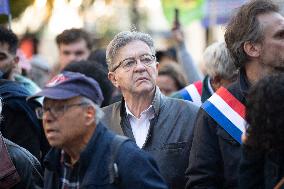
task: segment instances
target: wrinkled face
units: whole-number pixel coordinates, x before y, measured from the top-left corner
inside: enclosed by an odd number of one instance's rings
[[[261,63],[271,68],[272,72],[283,72],[284,70],[284,18],[279,14],[274,12],[266,14],[260,15],[259,14],[258,19],[259,23],[262,25],[264,34],[264,39],[261,45],[260,60]]]
[[[7,79],[9,77],[13,70],[16,66],[18,62],[18,58],[17,56],[10,53],[9,50],[9,45],[6,43],[0,43],[0,71],[4,74],[4,78]]]
[[[81,102],[80,98],[76,97],[71,99],[65,100],[54,100],[46,98],[44,100],[43,107],[46,109],[53,108],[57,109],[56,113],[51,113],[55,111],[45,111],[43,115],[43,125],[45,134],[49,143],[52,147],[63,148],[69,148],[73,145],[80,142],[84,137],[88,131],[85,123],[86,119],[85,112],[86,107],[79,105]],[[68,108],[62,109],[64,105],[70,106]]]
[[[90,54],[90,49],[88,49],[87,44],[85,40],[82,39],[78,41],[73,43],[67,44],[59,44],[59,60],[60,68],[61,70],[72,61],[76,61],[87,60]]]
[[[142,63],[145,56],[143,55],[152,55],[151,50],[147,44],[141,41],[132,41],[123,47],[119,49],[115,58],[114,59],[114,67],[121,65],[114,71],[109,72],[109,78],[116,87],[120,89],[123,95],[127,94],[134,95],[140,95],[152,92],[155,90],[156,81],[157,73],[158,75],[157,68],[157,62],[154,60],[149,64],[146,65]],[[131,68],[127,68],[120,62],[127,62],[130,60],[137,61],[135,65],[130,67]]]
[[[177,91],[178,89],[178,87],[175,82],[173,78],[167,75],[159,75],[157,78],[157,85],[160,89],[163,94],[167,96],[171,95],[172,93]]]

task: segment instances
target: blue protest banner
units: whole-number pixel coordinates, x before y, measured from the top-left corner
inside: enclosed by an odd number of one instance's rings
[[[0,0],[0,14],[10,15],[9,0]]]
[[[220,24],[224,24],[230,19],[231,15],[234,10],[235,9],[239,7],[247,1],[248,0],[206,0],[204,8],[205,16],[202,21],[202,25],[205,27],[208,27],[214,25]]]

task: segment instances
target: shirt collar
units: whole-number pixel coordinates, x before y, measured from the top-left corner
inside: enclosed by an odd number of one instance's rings
[[[155,90],[154,96],[151,106],[152,104],[155,116],[158,116],[160,111],[160,109],[162,106],[164,102],[165,97],[166,98],[168,97],[166,97],[161,93],[159,88],[156,85]],[[121,107],[120,116],[123,117],[123,116],[128,114],[128,112],[126,112],[126,105],[125,107],[126,102],[124,98],[123,97],[120,103],[125,105],[121,105]]]
[[[140,118],[142,114],[147,114],[145,115],[149,116],[154,114],[154,109],[152,103],[149,107],[141,112],[140,116]],[[127,115],[129,115],[136,118],[136,117],[129,109],[126,102],[125,103],[125,108]]]
[[[60,161],[61,164],[69,167],[73,167],[74,165],[71,164],[71,160],[70,156],[66,153],[65,154],[64,150],[61,150],[61,154]],[[79,159],[75,164],[75,165],[79,163]]]
[[[211,80],[209,76],[207,82],[208,82],[208,86],[209,92],[212,94],[210,95],[214,94],[214,91],[211,84]]]

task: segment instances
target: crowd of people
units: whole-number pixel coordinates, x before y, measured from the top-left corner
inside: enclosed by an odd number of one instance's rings
[[[18,67],[19,59],[17,52],[19,41],[14,32],[0,25],[0,112],[1,116],[0,139],[0,188],[25,189],[100,189],[184,189],[216,188],[233,189],[254,188],[277,189],[284,188],[284,102],[284,18],[279,11],[279,7],[270,0],[251,0],[242,5],[233,15],[228,24],[224,36],[225,42],[215,42],[207,47],[203,55],[202,72],[194,62],[184,43],[184,34],[178,26],[171,31],[176,46],[166,51],[156,51],[154,41],[149,34],[138,31],[124,31],[117,33],[105,48],[93,51],[93,42],[89,33],[82,29],[74,28],[65,30],[55,38],[60,56],[52,71],[45,71],[21,74]]]

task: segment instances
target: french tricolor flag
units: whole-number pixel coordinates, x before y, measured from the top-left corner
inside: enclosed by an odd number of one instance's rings
[[[202,102],[201,100],[202,90],[202,82],[200,81],[198,81],[194,83],[189,85],[183,89],[179,91],[180,94],[183,98],[185,100],[191,101],[198,106],[201,106]]]
[[[241,144],[241,137],[243,132],[245,132],[246,121],[245,118],[245,106],[229,92],[226,88],[222,87],[221,87],[205,102],[201,106],[219,125],[224,129],[237,141]]]

